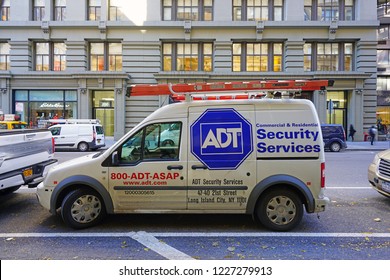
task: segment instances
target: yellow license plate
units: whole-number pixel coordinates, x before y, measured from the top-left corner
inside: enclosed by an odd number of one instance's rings
[[[25,177],[29,177],[33,175],[33,171],[32,168],[28,168],[30,169],[23,170],[23,176]]]

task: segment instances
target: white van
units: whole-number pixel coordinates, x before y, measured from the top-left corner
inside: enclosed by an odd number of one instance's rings
[[[198,213],[248,214],[270,230],[289,231],[299,224],[304,214],[324,211],[329,198],[324,195],[325,181],[325,161],[320,124],[313,104],[306,100],[291,100],[249,99],[247,100],[201,101],[177,103],[165,106],[154,112],[106,151],[67,161],[51,169],[44,182],[38,186],[37,192],[40,203],[54,214],[60,207],[63,220],[72,228],[85,228],[99,223],[106,214],[123,213]]]
[[[105,137],[103,127],[98,120],[53,120],[55,124],[49,127],[49,129],[54,137],[55,143],[55,148],[76,148],[80,151],[96,150],[100,148],[105,146]]]

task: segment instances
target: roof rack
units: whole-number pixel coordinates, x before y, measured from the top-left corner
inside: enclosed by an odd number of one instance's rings
[[[333,86],[334,80],[268,80],[266,81],[244,81],[226,82],[175,84],[147,84],[133,85],[128,88],[127,96],[143,96],[166,95],[171,95],[175,101],[188,100],[190,95],[193,100],[215,99],[213,100],[239,99],[245,99],[256,98],[271,97],[277,92],[281,92],[282,96],[290,96],[294,93],[303,91],[326,90],[326,86]]]
[[[46,121],[52,124],[100,124],[100,120],[98,119],[51,119],[49,120]]]

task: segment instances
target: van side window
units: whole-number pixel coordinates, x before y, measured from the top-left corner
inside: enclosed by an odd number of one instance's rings
[[[139,161],[171,160],[177,160],[179,156],[180,139],[182,124],[179,122],[171,122],[167,123],[158,123],[149,125],[143,128],[133,135],[121,146],[119,155],[121,163],[135,163]]]
[[[61,127],[53,127],[55,128],[51,128],[50,130],[53,136],[57,136],[60,135],[61,129]]]

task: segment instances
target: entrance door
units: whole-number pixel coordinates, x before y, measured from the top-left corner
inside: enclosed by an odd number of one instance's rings
[[[113,107],[107,108],[103,108],[99,107],[101,108],[94,108],[94,119],[99,119],[104,129],[104,132],[106,136],[113,136],[114,134],[114,109]]]
[[[93,96],[93,118],[100,120],[103,126],[104,130],[106,136],[114,136],[114,120],[115,110],[114,112],[115,104],[114,91],[94,91]]]

